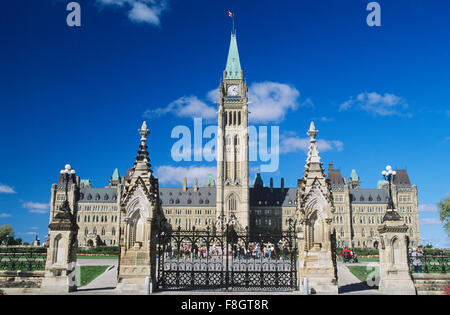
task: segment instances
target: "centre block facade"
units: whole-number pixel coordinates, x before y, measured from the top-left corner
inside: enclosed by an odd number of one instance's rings
[[[232,34],[226,67],[219,88],[218,113],[217,170],[215,178],[210,173],[201,186],[196,178],[193,187],[188,187],[186,178],[182,187],[175,188],[159,187],[159,199],[162,212],[172,228],[193,229],[204,229],[208,226],[219,227],[233,219],[236,225],[243,228],[279,231],[288,229],[289,219],[296,219],[297,205],[297,187],[293,188],[285,187],[283,178],[279,187],[274,187],[273,180],[265,185],[260,174],[256,174],[252,184],[249,179],[248,90],[240,62],[237,44],[236,34]],[[336,230],[337,247],[373,248],[378,246],[377,228],[382,222],[388,203],[388,182],[380,181],[375,189],[361,189],[360,178],[354,169],[348,179],[343,177],[340,171],[329,164],[327,178],[330,185],[334,204],[332,227]],[[101,246],[119,246],[121,220],[120,209],[125,183],[130,179],[131,169],[122,178],[116,168],[107,186],[102,188],[93,188],[90,180],[83,180],[74,175],[69,178],[69,202],[79,226],[78,243],[80,247]],[[413,247],[420,245],[417,186],[412,185],[406,170],[398,170],[392,186],[394,204],[408,228],[410,244]],[[57,183],[51,186],[51,217],[55,216],[65,199],[66,182],[62,174]]]

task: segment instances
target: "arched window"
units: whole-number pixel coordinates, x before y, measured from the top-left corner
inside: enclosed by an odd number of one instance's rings
[[[97,231],[96,227],[94,227],[93,232],[94,235],[97,235]]]
[[[363,227],[362,232],[362,237],[365,237],[366,235],[365,229]]]
[[[228,203],[228,210],[231,211],[236,211],[237,206],[236,199],[235,195],[231,195],[229,198]]]
[[[115,236],[116,235],[116,231],[114,227],[112,229],[112,235]]]
[[[106,233],[104,226],[102,229],[101,235],[104,236]]]

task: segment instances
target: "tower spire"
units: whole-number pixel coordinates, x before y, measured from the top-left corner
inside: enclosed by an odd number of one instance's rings
[[[240,61],[238,48],[237,43],[236,34],[234,31],[231,35],[231,39],[226,67],[224,79],[235,80],[239,80],[243,78],[243,76]]]

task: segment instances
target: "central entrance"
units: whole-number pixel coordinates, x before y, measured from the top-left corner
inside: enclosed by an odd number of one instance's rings
[[[234,290],[289,291],[297,289],[297,252],[295,236],[295,226],[291,222],[289,230],[284,232],[262,231],[249,232],[247,228],[244,232],[237,232],[232,225],[225,226],[223,230],[218,231],[214,228],[208,228],[204,230],[183,230],[179,229],[175,231],[161,230],[158,235],[157,251],[158,255],[157,282],[159,290],[221,290],[225,291]]]

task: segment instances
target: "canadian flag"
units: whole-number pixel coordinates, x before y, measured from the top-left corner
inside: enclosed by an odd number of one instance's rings
[[[230,11],[228,9],[228,16],[232,18],[234,18],[234,14]]]

